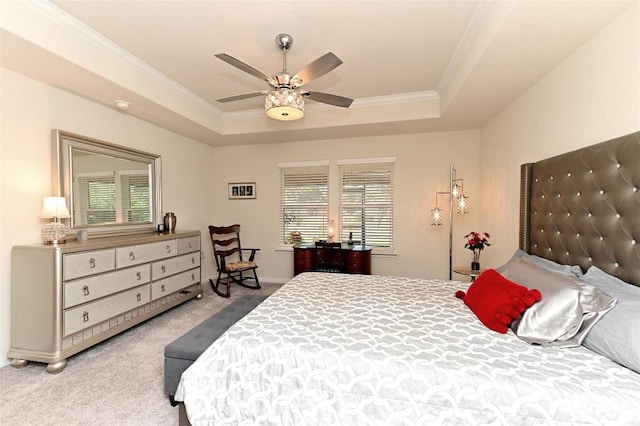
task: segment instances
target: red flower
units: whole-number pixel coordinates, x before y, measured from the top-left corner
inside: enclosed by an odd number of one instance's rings
[[[489,240],[490,236],[487,232],[482,233],[476,232],[471,232],[463,237],[468,240],[465,244],[465,248],[467,248],[473,251],[479,250],[483,250],[485,246],[490,246]]]

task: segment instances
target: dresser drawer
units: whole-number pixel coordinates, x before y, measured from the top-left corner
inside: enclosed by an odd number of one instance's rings
[[[200,236],[195,236],[191,237],[178,239],[178,254],[190,253],[196,251],[200,250]]]
[[[167,240],[167,241],[123,247],[118,247],[116,250],[117,268],[122,268],[174,256],[177,254],[177,240]]]
[[[86,328],[91,327],[99,323],[150,302],[150,283],[142,286],[101,299],[64,311],[64,325],[63,335],[68,336]]]
[[[346,268],[348,273],[361,274],[371,275],[371,251],[353,251],[348,253],[346,263]]]
[[[152,264],[152,279],[155,280],[165,278],[180,272],[200,266],[200,256],[198,252],[188,254],[159,261]]]
[[[79,304],[84,303],[146,283],[150,282],[150,264],[135,267],[107,273],[100,275],[67,282],[64,283],[64,309],[70,308]]]
[[[115,269],[115,249],[106,249],[77,253],[67,254],[63,255],[63,280],[69,280],[99,273],[110,271]]]
[[[190,285],[195,284],[200,282],[200,269],[196,268],[161,280],[152,282],[151,295],[152,301],[180,290]]]

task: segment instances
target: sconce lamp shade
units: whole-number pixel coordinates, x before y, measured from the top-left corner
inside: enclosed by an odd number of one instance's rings
[[[435,207],[435,208],[431,210],[432,216],[431,221],[431,225],[442,225],[442,211],[439,207]]]
[[[454,183],[452,187],[451,196],[454,196],[452,197],[456,198],[460,197],[461,193],[460,189],[457,183]]]
[[[470,197],[467,197],[463,194],[461,194],[456,200],[457,213],[460,214],[467,214],[469,213],[468,208],[468,198]]]
[[[328,220],[327,225],[327,238],[330,243],[332,241],[335,234],[335,221],[333,220]]]
[[[67,225],[58,220],[62,218],[69,218],[70,214],[64,197],[45,197],[44,199],[42,212],[40,217],[45,218],[53,218],[53,221],[44,226],[41,232],[44,244],[51,244],[66,243],[66,237],[68,230]]]
[[[279,88],[279,89],[268,92],[265,97],[265,110],[267,115],[271,118],[283,121],[290,121],[299,119],[304,116],[304,98],[298,91],[285,88]]]

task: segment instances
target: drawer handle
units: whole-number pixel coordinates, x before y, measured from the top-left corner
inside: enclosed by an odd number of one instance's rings
[[[161,268],[161,272],[164,273],[166,272],[166,268],[165,265],[162,265]]]
[[[90,268],[95,268],[96,264],[95,260],[94,258],[90,258],[89,260],[89,264]]]
[[[169,245],[166,246],[166,251],[167,253],[171,253],[171,246]]]
[[[89,320],[89,313],[86,311],[84,311],[82,315],[83,317],[83,322],[88,322]]]
[[[161,286],[161,291],[164,292],[165,292],[165,286],[163,283]]]
[[[137,280],[141,280],[142,277],[140,272],[136,272],[136,276]]]
[[[192,260],[192,264],[195,264],[195,258],[193,257],[190,259]]]
[[[84,285],[82,289],[85,296],[90,294],[89,287],[86,285]]]
[[[133,251],[131,251],[130,250],[129,255],[130,260],[135,260],[135,255]]]
[[[191,274],[191,278],[193,282],[195,279],[195,275],[193,274]]]
[[[189,241],[188,246],[189,249],[192,248],[192,243],[190,242]]]
[[[139,293],[137,293],[136,297],[137,301],[141,301],[141,294]]]

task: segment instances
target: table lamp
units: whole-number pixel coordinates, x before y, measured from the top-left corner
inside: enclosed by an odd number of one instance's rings
[[[329,242],[332,242],[335,234],[335,221],[333,220],[328,220],[327,225],[327,238]]]
[[[67,208],[65,198],[63,197],[45,197],[43,203],[43,208],[40,217],[43,218],[53,218],[53,220],[44,227],[41,232],[44,244],[55,244],[66,243],[66,237],[68,230],[67,225],[59,221],[59,219],[66,218],[70,218],[70,214]]]

